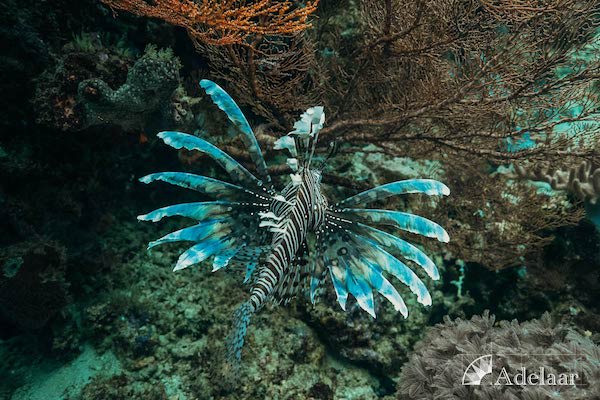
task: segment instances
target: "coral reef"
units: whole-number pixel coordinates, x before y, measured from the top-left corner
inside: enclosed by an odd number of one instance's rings
[[[512,2],[493,2],[495,7],[482,7],[482,3],[469,1],[377,1],[363,0],[349,7],[355,14],[352,25],[340,25],[338,17],[325,19],[319,29],[320,49],[334,49],[334,55],[323,62],[325,73],[334,83],[325,87],[326,109],[335,110],[333,122],[322,131],[322,135],[360,146],[375,142],[391,155],[410,155],[415,152],[429,153],[438,149],[454,159],[457,153],[502,160],[528,158],[559,160],[565,154],[589,155],[594,152],[591,139],[587,146],[571,147],[580,136],[597,137],[600,129],[593,125],[575,135],[554,140],[554,129],[567,122],[592,121],[598,116],[598,96],[593,84],[598,72],[598,44],[596,27],[588,24],[596,19],[600,10],[596,1],[568,0],[555,9],[548,5],[529,10],[526,24],[519,18],[499,18],[500,14],[515,12]],[[537,143],[536,148],[511,153],[498,147],[499,141],[520,137],[529,132]],[[581,111],[573,115],[564,115],[563,111],[574,104],[581,105]],[[575,57],[579,49],[586,57]],[[543,75],[548,81],[539,80]]]
[[[207,264],[181,274],[173,274],[171,264],[176,257],[177,248],[166,250],[153,250],[151,254],[140,252],[116,271],[114,278],[120,285],[84,310],[84,317],[87,337],[102,351],[112,351],[119,357],[123,370],[115,377],[104,377],[93,380],[83,393],[84,399],[93,399],[95,395],[110,396],[133,395],[146,392],[160,394],[164,390],[169,398],[194,398],[203,399],[220,398],[237,399],[260,398],[303,398],[329,395],[333,398],[354,398],[371,399],[377,397],[377,392],[391,393],[390,379],[372,375],[368,370],[348,364],[331,355],[319,338],[317,332],[286,308],[273,309],[273,316],[259,315],[254,319],[255,327],[249,334],[245,350],[248,356],[240,371],[239,386],[233,393],[221,386],[218,376],[219,359],[222,355],[231,312],[246,293],[234,277],[226,274],[213,274]],[[157,344],[140,348],[139,343],[147,341]],[[119,388],[111,387],[111,383],[122,382]],[[336,310],[342,317],[344,312]]]
[[[138,18],[165,4],[188,4],[193,12],[220,3],[211,13],[233,10],[232,17],[266,2],[207,2],[90,0],[0,1],[1,90],[0,185],[0,399],[57,399],[335,399],[450,398],[529,399],[548,398],[547,393],[514,387],[493,392],[458,386],[453,367],[462,368],[461,353],[487,351],[485,341],[491,338],[510,350],[521,340],[526,351],[574,350],[597,358],[600,327],[600,236],[591,211],[598,206],[597,174],[599,17],[598,0],[531,1],[495,0],[325,0],[293,4],[281,18],[297,16],[294,34],[273,25],[274,35],[255,34],[248,24],[225,30],[211,29],[218,20],[191,27],[191,16],[169,8],[163,18]],[[452,195],[440,205],[415,197],[382,202],[380,207],[430,215],[449,229],[452,242],[433,251],[442,279],[432,287],[433,307],[413,305],[407,321],[379,301],[377,320],[363,314],[351,299],[346,313],[336,305],[334,293],[325,291],[316,307],[301,301],[257,317],[248,337],[236,392],[221,384],[218,370],[233,307],[247,294],[233,274],[212,274],[208,263],[175,275],[171,270],[181,248],[170,247],[145,253],[145,243],[157,234],[134,220],[139,211],[175,203],[197,201],[197,197],[175,189],[147,190],[134,179],[156,170],[180,170],[219,177],[217,165],[198,153],[181,149],[177,155],[156,144],[157,129],[181,129],[215,143],[247,167],[251,157],[227,128],[225,119],[199,90],[199,79],[214,79],[236,97],[254,127],[268,162],[283,160],[272,148],[275,139],[285,133],[298,110],[317,103],[327,108],[329,124],[321,133],[321,144],[337,141],[338,156],[322,176],[329,195],[336,198],[391,181],[422,176],[447,182]],[[598,397],[600,377],[587,375],[588,391],[558,390],[555,398]],[[494,322],[490,316],[471,318],[487,308],[500,319],[532,322]],[[508,164],[523,166],[522,175],[497,173]],[[270,168],[275,180],[286,178],[289,168]],[[550,369],[568,368],[567,360],[550,359]],[[573,329],[539,317],[547,311]],[[163,234],[178,228],[177,222],[157,225]],[[517,367],[519,359],[498,360],[498,366]],[[463,318],[434,327],[446,315]],[[140,6],[131,14],[115,4]],[[261,27],[273,19],[253,20]],[[584,207],[596,227],[583,217]]]
[[[141,128],[153,117],[158,117],[163,121],[169,121],[171,116],[171,98],[179,84],[179,77],[180,61],[175,57],[170,49],[158,50],[153,46],[148,46],[143,56],[137,60],[128,72],[125,83],[114,91],[106,82],[100,79],[90,79],[79,83],[78,94],[85,117],[85,126],[110,123],[121,126],[125,129]]]
[[[133,58],[127,51],[125,44],[118,41],[113,43],[109,38],[103,37],[98,33],[82,32],[74,37],[72,41],[63,46],[61,53],[53,62],[53,66],[46,70],[36,78],[36,88],[32,103],[37,124],[64,130],[81,130],[84,126],[84,118],[83,111],[77,102],[77,92],[79,83],[87,79],[99,78],[111,86],[116,86],[124,82],[128,69],[133,63]]]
[[[600,196],[600,168],[594,167],[591,161],[585,160],[564,169],[561,169],[547,164],[541,163],[533,165],[523,165],[519,164],[515,165],[515,169],[516,173],[519,178],[549,183],[553,190],[566,190],[572,193],[579,199],[594,205]]]
[[[545,246],[553,241],[552,232],[559,227],[575,225],[584,217],[584,209],[571,203],[565,194],[558,193],[554,196],[540,195],[536,188],[524,182],[513,182],[501,174],[491,174],[491,165],[483,160],[476,161],[468,158],[461,161],[457,160],[453,166],[459,166],[464,173],[447,175],[454,194],[440,212],[439,219],[450,218],[449,222],[444,224],[450,227],[450,233],[453,239],[450,244],[451,255],[467,262],[474,262],[494,270],[537,263]]]
[[[200,43],[196,47],[208,59],[212,76],[225,83],[225,87],[236,100],[251,107],[253,112],[281,128],[289,128],[300,111],[321,102],[320,92],[317,88],[321,86],[325,77],[321,75],[316,60],[315,45],[307,35],[298,34],[288,38],[272,37],[260,37],[253,41],[251,46],[243,45],[213,46]]]
[[[327,292],[322,295],[321,303],[314,307],[301,301],[297,305],[298,317],[306,322],[331,349],[342,358],[353,364],[366,368],[388,386],[391,380],[408,357],[409,350],[421,337],[426,326],[443,315],[455,315],[469,301],[466,297],[462,300],[450,295],[444,295],[440,290],[432,291],[434,307],[423,307],[406,295],[407,303],[411,310],[409,318],[405,319],[383,301],[378,302],[377,319],[361,314],[359,306],[353,301],[348,303],[346,311],[341,310],[336,304],[334,293]]]
[[[146,387],[137,385],[132,385],[132,379],[124,374],[110,377],[99,377],[94,379],[90,384],[86,386],[82,393],[72,399],[76,400],[126,400],[136,398],[152,400],[170,400],[163,385],[154,385]]]
[[[239,101],[251,106],[255,113],[286,127],[291,126],[292,119],[298,111],[313,105],[318,98],[319,81],[324,79],[319,73],[315,57],[315,47],[311,39],[303,31],[310,27],[307,18],[316,11],[318,1],[309,1],[301,7],[294,3],[286,1],[274,3],[264,0],[249,3],[244,1],[233,4],[223,4],[211,1],[200,4],[189,1],[162,0],[153,4],[138,0],[103,0],[108,6],[144,16],[158,18],[176,26],[184,27],[199,53],[208,59],[213,77],[227,83],[226,89]]]
[[[494,317],[485,313],[470,320],[451,320],[447,318],[443,324],[439,324],[429,330],[423,340],[417,344],[409,362],[404,365],[399,379],[397,399],[445,398],[454,399],[484,398],[497,399],[519,399],[546,398],[575,400],[595,398],[600,392],[600,348],[589,339],[566,326],[553,322],[547,313],[539,319],[523,323],[502,321],[497,324]],[[577,373],[578,377],[574,384],[556,386],[524,385],[491,385],[499,380],[503,367],[512,378],[523,366],[529,372],[538,372],[543,365],[546,374]],[[481,385],[467,386],[462,384],[463,375],[468,365],[478,357],[491,354],[493,358],[493,372],[484,379]]]
[[[539,293],[544,293],[545,298],[554,303],[555,314],[562,316],[583,329],[593,332],[600,332],[600,307],[595,294],[600,292],[600,275],[598,271],[600,252],[597,229],[587,221],[582,221],[578,226],[562,227],[555,232],[555,240],[545,249],[540,261],[529,266],[526,271],[526,282]]]

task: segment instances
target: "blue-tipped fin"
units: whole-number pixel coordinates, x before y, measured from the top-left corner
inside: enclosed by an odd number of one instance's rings
[[[381,268],[373,264],[366,259],[364,264],[367,269],[366,275],[370,285],[389,301],[393,305],[395,310],[400,312],[404,318],[408,318],[408,309],[401,296],[391,283],[383,276]]]
[[[188,173],[178,172],[163,172],[161,173],[155,173],[147,175],[139,179],[139,181],[147,184],[156,181],[161,181],[178,186],[194,190],[204,194],[210,195],[216,198],[232,198],[243,196],[247,197],[252,194],[257,195],[252,192],[239,186],[208,177]]]
[[[165,131],[158,134],[158,137],[162,139],[165,143],[177,149],[183,148],[191,151],[196,150],[208,155],[230,174],[233,178],[239,182],[251,183],[261,187],[262,184],[256,177],[229,155],[215,146],[204,140],[198,137],[184,133],[171,131]]]
[[[396,250],[405,258],[416,263],[418,265],[424,269],[428,276],[435,280],[439,280],[439,272],[434,262],[423,252],[415,246],[406,241],[399,238],[388,233],[364,224],[358,223],[354,231],[373,240],[375,240],[379,245]]]
[[[339,261],[341,265],[345,265],[346,275],[346,283],[348,291],[354,296],[361,308],[369,313],[374,319],[376,316],[374,306],[374,300],[371,287],[363,276],[361,270],[357,269],[358,266],[352,266],[350,260],[345,258],[340,257]]]
[[[242,134],[243,141],[254,163],[261,178],[269,189],[272,186],[270,177],[268,173],[266,164],[259,145],[253,132],[247,120],[239,107],[233,99],[217,84],[209,80],[204,79],[200,81],[200,85],[212,99],[215,104],[226,114],[228,118],[238,129]]]
[[[376,242],[370,240],[355,234],[351,233],[355,245],[362,257],[369,259],[372,264],[380,266],[384,271],[396,277],[412,291],[417,297],[418,302],[424,305],[429,306],[432,302],[431,295],[422,281],[410,268],[378,246]]]
[[[244,246],[237,246],[230,249],[226,249],[226,250],[216,255],[213,261],[213,267],[212,271],[214,272],[223,268],[227,267],[232,258],[236,256],[243,247]]]
[[[446,243],[449,241],[449,235],[440,225],[423,217],[408,213],[397,211],[374,209],[357,209],[347,208],[342,210],[344,215],[349,217],[356,216],[365,218],[368,221],[377,224],[384,224],[394,226],[402,230],[432,238],[435,238],[440,241]]]
[[[229,218],[224,218],[218,219],[204,221],[196,225],[181,229],[177,231],[168,234],[148,244],[148,249],[163,244],[184,241],[189,241],[200,242],[209,237],[222,236],[231,232],[229,224],[233,222],[233,220]]]
[[[141,221],[148,221],[157,222],[166,217],[179,216],[190,218],[200,221],[207,217],[225,214],[231,212],[235,206],[239,206],[241,204],[236,202],[216,201],[210,202],[198,202],[177,204],[164,207],[155,210],[143,215],[138,216],[137,219]]]
[[[225,239],[209,239],[195,245],[190,248],[181,254],[173,271],[178,271],[186,268],[192,265],[197,264],[218,253],[232,245],[232,239],[223,238]]]
[[[329,264],[329,270],[332,281],[337,298],[337,300],[341,307],[345,312],[346,306],[348,296],[348,292],[346,284],[346,278],[347,276],[346,269],[338,265],[336,259],[335,264]]]
[[[338,203],[337,206],[342,207],[353,207],[357,205],[366,204],[379,200],[382,200],[392,196],[413,193],[422,193],[428,195],[449,195],[450,191],[448,187],[442,183],[438,181],[430,179],[411,179],[386,184],[370,189],[350,197]]]

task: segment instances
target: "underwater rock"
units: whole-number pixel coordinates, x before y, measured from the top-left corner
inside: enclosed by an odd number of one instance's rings
[[[97,339],[105,342],[104,346],[111,347],[118,355],[125,355],[133,360],[130,364],[140,365],[140,360],[152,356],[159,342],[155,326],[152,322],[152,306],[127,293],[117,291],[112,293],[105,301],[94,304],[86,308],[84,314],[84,320],[88,331],[88,336],[92,339]]]
[[[409,362],[404,365],[399,379],[397,397],[402,400],[431,398],[472,399],[558,399],[579,400],[596,398],[600,392],[600,348],[587,337],[564,325],[554,323],[547,313],[539,319],[523,323],[503,321],[496,323],[495,317],[486,312],[481,316],[476,316],[469,320],[457,319],[453,321],[448,318],[428,331],[424,339],[417,344]],[[523,367],[530,373],[538,373],[542,367],[547,380],[553,374],[556,378],[561,374],[578,373],[574,385],[506,384],[515,380]],[[481,384],[463,385],[463,374],[480,355],[490,362],[483,370],[488,373],[481,380]],[[466,377],[468,382],[475,383],[474,378]]]
[[[434,307],[423,307],[408,293],[401,293],[411,311],[406,319],[385,301],[377,302],[377,319],[361,313],[360,307],[353,300],[349,300],[345,311],[337,305],[334,293],[324,292],[317,305],[313,306],[309,303],[299,302],[297,307],[298,317],[312,327],[322,341],[326,343],[332,353],[348,362],[366,369],[385,382],[398,375],[402,364],[406,361],[415,343],[421,338],[426,327],[436,320],[441,320],[441,315],[455,315],[472,300],[466,293],[459,299],[453,292],[441,292],[439,284],[431,291]]]
[[[309,391],[308,396],[309,399],[320,400],[333,400],[333,392],[329,386],[321,382],[317,382],[317,383],[313,385]]]
[[[177,259],[177,247],[154,250],[149,254],[142,251],[115,271],[115,283],[120,289],[106,293],[107,298],[86,308],[83,324],[87,337],[93,341],[95,349],[114,352],[121,362],[124,377],[96,379],[88,385],[80,399],[119,399],[142,398],[142,393],[152,393],[155,388],[158,396],[164,387],[168,399],[291,399],[376,399],[381,382],[366,369],[332,357],[316,331],[295,316],[291,309],[279,307],[270,314],[260,314],[255,319],[255,329],[250,331],[244,352],[248,361],[242,364],[239,376],[240,385],[233,392],[224,388],[218,374],[225,346],[224,339],[229,328],[231,315],[236,305],[245,295],[239,281],[229,274],[213,273],[208,263],[180,273],[172,273],[172,262]],[[158,342],[145,353],[135,351],[135,339],[143,330]],[[140,232],[134,224],[130,232]],[[328,398],[327,386],[333,394]],[[141,317],[145,312],[150,316],[145,319]]]
[[[84,118],[83,111],[77,101],[78,86],[79,82],[92,78],[99,78],[111,86],[122,84],[125,80],[128,69],[133,63],[133,58],[125,44],[119,41],[115,43],[97,33],[82,33],[64,46],[50,67],[36,78],[36,86],[34,95],[31,101],[35,115],[36,122],[42,125],[66,131],[76,131],[84,128]]]
[[[118,125],[126,129],[141,128],[154,118],[158,117],[163,120],[171,121],[171,98],[180,83],[179,70],[181,66],[179,59],[175,57],[170,49],[158,50],[154,46],[148,45],[143,55],[128,72],[125,83],[114,91],[107,82],[101,79],[90,79],[79,83],[78,90],[78,98],[82,108],[85,120],[84,126],[110,123]]]
[[[0,254],[0,265],[2,265],[2,272],[0,276],[0,320],[23,329],[34,329],[41,328],[60,310],[68,303],[68,285],[65,280],[65,249],[55,242],[30,241],[3,248]]]
[[[0,26],[0,41],[2,45],[2,53],[0,57],[0,73],[3,78],[0,84],[2,95],[0,99],[0,108],[4,114],[1,123],[4,131],[8,127],[12,127],[12,123],[28,117],[30,110],[26,107],[29,95],[32,89],[31,79],[42,70],[50,58],[48,46],[44,40],[48,40],[48,32],[40,33],[40,28],[41,14],[38,8],[24,6],[22,1],[14,0],[0,1],[0,18],[2,22]]]
[[[435,220],[448,227],[452,238],[448,246],[452,256],[465,262],[480,264],[493,271],[533,264],[537,261],[544,248],[552,241],[552,229],[575,224],[583,217],[583,210],[571,203],[563,193],[551,196],[538,194],[538,189],[525,182],[512,180],[502,173],[491,173],[492,165],[484,160],[474,160],[467,158],[463,160],[457,160],[454,165],[461,173],[449,174],[447,178],[453,194],[448,200],[442,203],[432,211]]]
[[[556,314],[564,316],[581,328],[595,332],[600,331],[600,304],[597,297],[600,292],[600,251],[599,234],[595,226],[584,220],[576,227],[562,227],[554,233],[555,239],[545,250],[540,262],[529,266],[526,271],[526,277],[532,289],[528,291],[528,296],[532,297],[535,293],[542,293],[555,304]]]
[[[407,351],[419,337],[419,333],[427,324],[427,317],[420,312],[418,305],[410,300],[409,296],[405,297],[408,307],[413,306],[409,318],[405,320],[402,315],[396,312],[383,301],[378,304],[379,308],[376,320],[362,313],[360,307],[354,302],[349,301],[346,311],[341,310],[336,303],[334,294],[327,292],[321,300],[322,304],[313,307],[309,304],[299,304],[301,316],[333,350],[345,359],[355,364],[363,366],[380,374],[393,374],[407,357]]]
[[[109,378],[103,377],[97,377],[88,385],[85,388],[81,394],[71,400],[125,400],[134,399],[157,400],[169,400],[164,384],[143,385],[137,384],[134,379],[126,374],[120,374]]]

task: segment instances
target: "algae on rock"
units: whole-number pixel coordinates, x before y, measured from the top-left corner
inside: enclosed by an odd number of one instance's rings
[[[80,83],[78,89],[79,100],[84,111],[86,127],[97,124],[113,123],[127,129],[143,127],[150,120],[158,115],[162,120],[167,121],[171,120],[171,97],[179,85],[180,81],[179,70],[181,66],[179,59],[175,57],[170,49],[158,50],[150,44],[146,49],[144,55],[138,59],[128,73],[126,81],[123,85],[114,90],[105,82],[100,79],[89,79]]]

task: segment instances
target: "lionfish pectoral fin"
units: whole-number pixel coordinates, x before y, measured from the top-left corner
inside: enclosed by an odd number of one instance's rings
[[[241,134],[241,138],[247,149],[261,179],[269,190],[272,186],[271,178],[270,176],[258,142],[246,118],[234,100],[216,83],[209,80],[204,79],[200,81],[200,85],[211,98],[214,104],[225,113],[228,118],[239,131]]]

